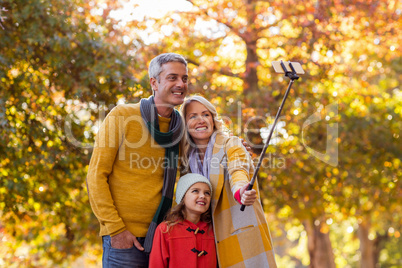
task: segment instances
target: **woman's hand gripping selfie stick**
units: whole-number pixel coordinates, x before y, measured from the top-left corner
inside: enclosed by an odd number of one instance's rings
[[[258,162],[255,171],[248,187],[247,191],[251,190],[253,187],[260,168],[261,164],[263,160],[268,146],[270,142],[271,138],[276,126],[277,122],[289,93],[292,86],[295,80],[299,79],[298,74],[305,74],[300,64],[296,62],[287,62],[288,67],[290,67],[291,71],[288,70],[283,62],[280,62],[274,62],[272,63],[276,72],[279,73],[285,73],[285,76],[289,77],[290,81],[281,104],[276,115],[275,119],[266,142],[264,146]],[[240,209],[243,212],[245,208],[245,205],[242,205]]]

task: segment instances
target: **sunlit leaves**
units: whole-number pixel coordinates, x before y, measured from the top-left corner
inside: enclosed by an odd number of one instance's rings
[[[243,125],[250,118],[265,114],[275,114],[285,86],[285,81],[271,72],[270,61],[283,59],[300,61],[307,72],[294,86],[289,99],[297,99],[298,103],[286,102],[284,118],[288,138],[267,151],[276,158],[286,158],[286,169],[278,168],[274,165],[264,169],[260,172],[264,191],[268,199],[278,207],[279,214],[283,213],[282,208],[292,208],[292,213],[285,214],[289,217],[293,214],[300,219],[317,218],[343,211],[338,217],[345,219],[364,214],[372,214],[375,220],[378,211],[385,212],[384,208],[396,201],[400,183],[397,177],[399,172],[392,163],[401,157],[400,137],[401,133],[400,114],[401,101],[398,88],[401,82],[400,73],[400,53],[395,53],[401,41],[393,29],[400,27],[400,13],[395,12],[395,3],[380,2],[375,5],[358,1],[347,4],[327,5],[319,1],[308,1],[299,6],[295,1],[277,2],[250,1],[233,3],[228,1],[191,1],[204,20],[216,21],[228,27],[222,34],[237,36],[241,42],[231,40],[231,55],[223,53],[230,43],[217,43],[211,37],[197,43],[197,53],[188,55],[191,60],[198,57],[195,75],[201,80],[193,86],[211,91],[196,90],[208,96],[221,95],[213,98],[223,106],[218,108],[219,112],[223,111],[232,116],[236,109],[234,105],[228,105],[225,85],[231,85],[230,70],[235,70],[233,63],[241,61],[245,69],[236,72],[244,82],[242,86],[245,93],[242,99],[246,105],[242,106]],[[339,165],[334,168],[306,153],[307,146],[325,154],[327,139],[332,139],[327,133],[328,124],[338,124],[338,135]],[[247,61],[253,51],[257,56],[258,92],[248,93],[254,66]],[[326,106],[339,101],[338,116],[327,122],[324,112]],[[317,111],[323,120],[306,128],[302,128],[303,123]],[[248,124],[246,131],[263,127],[270,123],[268,119]],[[227,80],[211,79],[210,72],[227,75]],[[191,12],[182,23],[192,22],[197,16],[191,17]],[[257,136],[249,139],[253,145],[262,141]],[[216,54],[206,49],[214,43]],[[229,24],[232,14],[236,14],[237,18]],[[390,212],[385,218],[392,218],[395,212]],[[209,78],[204,83],[203,76]]]
[[[278,235],[288,233],[287,238],[305,249],[307,236],[301,227],[305,219],[318,222],[317,228],[330,234],[338,266],[357,263],[357,238],[352,236],[362,221],[373,221],[371,233],[382,232],[392,238],[391,245],[400,245],[400,214],[402,113],[401,76],[401,9],[399,1],[352,1],[333,4],[320,1],[188,1],[187,12],[170,13],[165,17],[146,20],[121,21],[109,15],[122,4],[117,1],[10,1],[1,2],[7,11],[0,14],[8,18],[0,22],[5,30],[0,29],[0,133],[2,141],[0,167],[0,205],[4,237],[11,241],[10,232],[15,239],[14,248],[23,244],[32,248],[31,256],[49,256],[55,264],[78,254],[82,247],[95,240],[98,226],[89,209],[84,182],[91,145],[98,121],[120,100],[130,102],[151,95],[146,69],[150,59],[159,53],[173,51],[184,55],[189,61],[190,93],[200,93],[210,99],[235,135],[249,134],[249,142],[256,145],[255,155],[259,155],[263,140],[259,131],[272,123],[288,81],[271,69],[271,62],[275,60],[300,61],[307,73],[293,85],[280,121],[285,123],[275,138],[279,141],[269,147],[260,174],[263,202],[267,212],[276,212],[277,221],[269,224]],[[309,154],[307,147],[321,153],[326,153],[327,129],[328,124],[338,124],[338,166],[332,166]],[[387,243],[387,250],[381,253],[379,260],[390,265],[397,255]],[[338,102],[338,115],[326,119],[325,108]],[[303,265],[308,265],[307,255],[290,250],[289,255],[300,259]],[[303,128],[304,122],[316,112],[322,120]],[[349,241],[338,240],[346,228]],[[43,258],[32,265],[49,266]],[[65,131],[65,125],[70,125],[70,136]],[[23,261],[9,257],[8,262]],[[282,261],[287,265],[289,260],[284,257]]]
[[[96,238],[97,223],[90,210],[85,186],[86,166],[89,161],[89,150],[80,145],[93,143],[95,117],[99,117],[98,104],[115,105],[118,97],[129,91],[128,87],[136,88],[130,69],[131,59],[106,42],[107,29],[100,27],[92,27],[94,23],[102,23],[107,17],[89,15],[91,2],[81,1],[50,1],[4,1],[0,4],[10,11],[0,33],[0,52],[1,56],[0,75],[0,134],[2,142],[0,151],[5,157],[0,163],[0,196],[1,218],[0,225],[17,241],[12,246],[19,249],[13,254],[19,254],[14,258],[3,259],[12,263],[25,263],[25,258],[37,259],[32,265],[45,266],[73,259],[82,253],[82,247],[90,247]],[[67,134],[65,126],[71,114],[72,119]],[[74,145],[71,140],[77,141]],[[85,113],[79,112],[85,109]]]

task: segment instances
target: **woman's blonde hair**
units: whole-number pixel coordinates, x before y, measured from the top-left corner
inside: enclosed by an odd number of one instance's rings
[[[187,107],[191,102],[196,101],[200,103],[206,107],[208,111],[212,114],[214,125],[214,131],[220,133],[224,133],[229,132],[224,125],[222,120],[218,114],[216,110],[215,106],[202,96],[198,95],[193,95],[186,98],[180,109],[185,126],[185,132],[181,143],[183,155],[182,160],[181,166],[182,166],[181,172],[181,176],[189,172],[189,153],[192,145],[194,148],[195,144],[190,135],[187,129],[186,121],[187,111],[186,112]]]

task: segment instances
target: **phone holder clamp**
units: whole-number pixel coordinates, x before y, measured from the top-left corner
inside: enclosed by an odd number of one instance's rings
[[[285,72],[285,76],[289,77],[292,81],[300,79],[299,78],[299,77],[296,72],[291,62],[289,62],[289,65],[291,69],[291,71],[287,70],[287,69],[284,63],[283,62],[282,60],[281,63],[280,63],[282,67]]]

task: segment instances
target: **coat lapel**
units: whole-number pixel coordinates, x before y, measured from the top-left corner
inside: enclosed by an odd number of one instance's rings
[[[213,195],[214,195],[213,201],[211,205],[212,212],[214,212],[217,204],[217,202],[220,198],[222,191],[224,183],[224,178],[221,176],[225,173],[222,172],[223,167],[222,165],[222,161],[225,155],[224,145],[228,139],[224,135],[217,133],[216,140],[213,148],[212,155],[210,174],[210,181],[213,187],[214,191]]]

